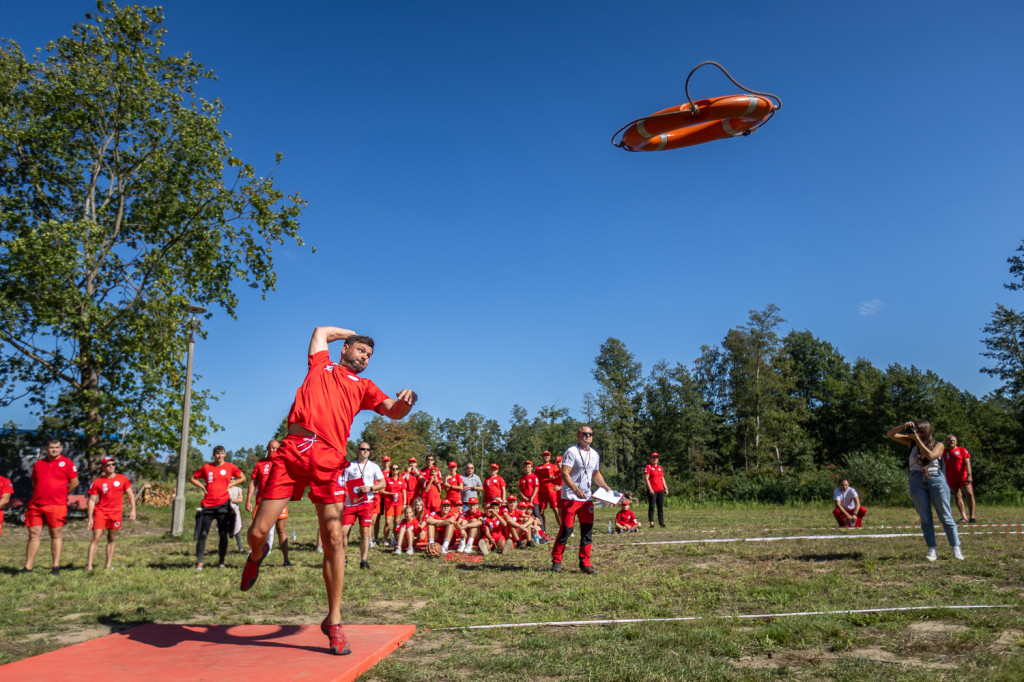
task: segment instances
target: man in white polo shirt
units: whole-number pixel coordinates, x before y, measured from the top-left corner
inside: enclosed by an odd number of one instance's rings
[[[371,447],[366,441],[358,444],[356,461],[349,462],[343,473],[338,476],[340,485],[344,486],[346,491],[341,530],[346,546],[352,525],[358,520],[360,525],[360,569],[369,569],[368,556],[370,544],[370,531],[374,511],[375,493],[383,490],[386,485],[383,473],[376,463],[369,459]]]
[[[593,439],[593,429],[588,425],[582,425],[577,432],[578,444],[567,449],[562,458],[561,467],[562,486],[560,495],[561,527],[552,551],[552,571],[561,573],[564,550],[578,514],[580,523],[581,534],[579,556],[581,572],[589,574],[597,573],[590,561],[594,513],[594,507],[591,498],[591,482],[608,491],[611,491],[599,470],[599,454],[591,446]]]
[[[862,527],[862,520],[867,510],[860,505],[860,501],[857,491],[850,486],[848,481],[844,479],[840,483],[840,487],[836,488],[833,495],[835,507],[832,512],[840,527]]]

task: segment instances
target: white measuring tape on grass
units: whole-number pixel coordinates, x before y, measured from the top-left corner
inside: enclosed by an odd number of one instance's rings
[[[870,613],[934,610],[957,610],[1021,608],[1021,605],[945,605],[939,606],[888,607],[884,608],[847,610],[798,612],[786,613],[697,616],[659,618],[616,619],[600,620],[560,621],[499,624],[436,628],[432,630],[461,630],[494,629],[549,626],[576,626],[660,622],[741,619],[762,619],[807,616],[840,615]]]
[[[703,538],[687,540],[675,540],[636,542],[628,543],[633,546],[644,545],[662,545],[708,543],[757,542],[765,542],[789,540],[847,539],[882,538],[911,537],[922,538],[921,532],[916,533],[868,534],[809,535],[803,536],[773,536],[746,538]],[[1024,531],[1004,531],[998,532],[986,531],[978,532],[960,532],[959,535],[976,535],[1007,534],[1022,535]]]

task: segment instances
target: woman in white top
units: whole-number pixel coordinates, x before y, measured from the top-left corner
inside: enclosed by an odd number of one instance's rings
[[[925,420],[909,421],[887,431],[887,437],[911,448],[909,456],[909,491],[920,519],[924,538],[928,547],[927,561],[937,560],[935,533],[932,508],[937,512],[956,560],[963,560],[957,528],[950,511],[950,491],[941,467],[944,444],[934,439],[931,423]]]

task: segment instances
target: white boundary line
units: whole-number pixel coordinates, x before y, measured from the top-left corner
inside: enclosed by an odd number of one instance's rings
[[[633,546],[646,545],[660,545],[706,543],[759,542],[767,542],[785,540],[847,539],[869,538],[922,537],[920,532],[916,533],[864,534],[820,535],[796,536],[775,536],[744,538],[705,538],[685,540],[674,540],[639,542],[628,543]],[[978,532],[962,532],[958,535],[974,535],[1007,534],[1023,535],[1024,531],[980,531]]]
[[[787,613],[723,615],[625,619],[568,621],[559,621],[481,625],[426,629],[424,631],[437,631],[493,629],[552,626],[574,626],[658,622],[666,622],[737,619],[761,619],[806,616],[837,615],[908,611],[985,609],[1021,608],[1021,605],[958,605],[895,607],[849,610],[798,612]]]

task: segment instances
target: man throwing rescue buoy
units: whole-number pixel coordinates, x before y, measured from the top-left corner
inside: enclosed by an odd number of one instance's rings
[[[260,564],[267,553],[269,532],[289,500],[299,500],[307,486],[316,508],[324,545],[323,574],[328,598],[328,613],[320,629],[328,636],[331,653],[342,656],[351,652],[341,626],[341,605],[346,557],[342,523],[344,508],[346,446],[354,417],[360,410],[371,410],[396,420],[407,416],[418,399],[413,391],[404,389],[392,400],[370,380],[357,376],[366,368],[373,353],[374,340],[349,330],[333,327],[316,327],[308,349],[308,372],[296,395],[288,417],[288,434],[281,446],[271,457],[272,467],[265,483],[261,502],[248,533],[248,541],[251,551],[242,573],[241,590],[249,590],[258,580]],[[329,361],[328,343],[345,339],[339,363]]]

